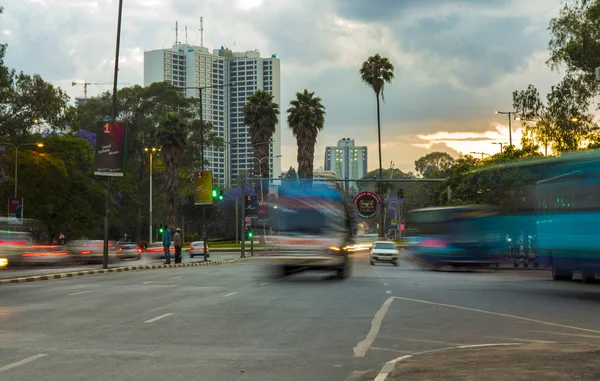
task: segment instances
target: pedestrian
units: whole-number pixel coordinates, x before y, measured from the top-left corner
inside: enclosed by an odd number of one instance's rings
[[[170,253],[171,237],[171,233],[167,225],[164,226],[164,231],[162,235],[162,240],[164,249],[165,259],[165,264],[170,264]]]
[[[177,228],[173,237],[173,242],[175,249],[175,263],[181,263],[182,259],[182,245],[183,245],[181,233],[181,229]]]

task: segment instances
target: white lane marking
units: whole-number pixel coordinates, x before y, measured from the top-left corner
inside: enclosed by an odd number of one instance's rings
[[[233,292],[223,295],[223,297],[227,297],[237,294],[237,292]]]
[[[31,362],[44,357],[48,355],[46,354],[39,354],[32,356],[16,362],[0,367],[0,373],[11,369]]]
[[[551,331],[533,330],[529,330],[530,332],[545,333],[549,333],[555,335],[561,335],[577,337],[600,339],[600,336],[590,335],[579,334],[575,334],[559,332]]]
[[[148,281],[146,282],[142,283],[144,284],[148,284],[155,283],[155,281]]]
[[[392,292],[391,290],[386,290],[386,294],[390,295]]]
[[[82,292],[78,292],[67,294],[70,296],[79,295],[89,293],[93,293],[93,291],[80,291]]]
[[[357,344],[354,348],[354,357],[364,357],[377,336],[383,320],[391,304],[395,297],[389,297],[383,304],[381,308],[377,312],[374,317],[371,323],[371,328],[365,339]]]
[[[369,370],[359,371],[354,371],[344,380],[347,381],[359,381],[362,377],[363,375],[371,372],[373,370],[371,369],[367,369]]]
[[[402,361],[413,357],[417,354],[409,354],[397,358],[386,363],[378,374],[374,381],[385,381],[394,368],[397,363]],[[421,352],[417,355],[421,355],[429,353],[433,353],[458,349],[464,349],[485,347],[506,346],[514,346],[521,345],[521,343],[498,343],[496,344],[487,344],[469,345],[465,345],[437,350]]]
[[[388,286],[388,283],[384,283],[384,286]]]
[[[455,305],[434,302],[423,300],[401,297],[396,296],[395,299],[403,300],[408,301],[425,304],[451,308],[468,311],[491,315],[499,316],[509,318],[545,325],[564,328],[574,330],[593,333],[600,334],[600,331],[579,327],[567,325],[534,319],[510,314],[496,312],[472,308]]]
[[[183,277],[181,276],[175,276],[177,277],[168,278],[171,279],[180,279]]]
[[[270,284],[270,282],[263,282],[265,283],[261,283],[260,286],[262,286]]]
[[[161,315],[157,317],[150,319],[144,322],[145,323],[152,323],[156,321],[160,320],[169,316],[173,315],[173,313],[168,313]]]
[[[498,339],[505,339],[514,340],[522,342],[540,343],[545,344],[552,344],[557,343],[556,341],[536,340],[532,339],[516,338],[511,337],[495,336],[486,335],[483,337]]]

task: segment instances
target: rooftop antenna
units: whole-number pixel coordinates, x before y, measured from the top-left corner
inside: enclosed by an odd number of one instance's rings
[[[176,20],[176,25],[175,30],[176,34],[175,45],[178,45],[179,41],[178,40],[178,23]]]
[[[188,42],[188,29],[186,25],[185,27],[185,42],[186,46]]]
[[[200,17],[200,30],[199,28],[201,38],[201,42],[200,46],[203,47],[203,17]]]

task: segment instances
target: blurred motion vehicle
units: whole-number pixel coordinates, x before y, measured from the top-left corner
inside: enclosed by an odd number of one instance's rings
[[[154,242],[148,245],[148,246],[145,251],[146,254],[147,252],[147,257],[158,260],[159,259],[165,259],[163,243],[159,241],[160,242]],[[171,243],[170,248],[170,250],[171,258],[174,259],[175,252],[175,248],[173,243]]]
[[[196,256],[203,256],[204,254],[204,248],[206,245],[207,257],[210,257],[210,250],[208,246],[203,242],[205,241],[193,241],[195,242],[191,242],[189,247],[187,251],[189,252],[190,258],[194,258]]]
[[[134,259],[138,260],[142,258],[141,257],[142,250],[137,244],[127,243],[118,244],[117,255],[119,259]]]
[[[538,217],[537,230],[537,256],[540,264],[551,267],[553,280],[571,280],[574,272],[580,272],[583,283],[590,283],[594,281],[596,274],[600,272],[600,159],[590,168],[588,164],[577,170],[537,182],[536,195]]]
[[[370,251],[370,264],[373,265],[378,262],[383,263],[390,263],[395,266],[399,266],[399,256],[400,254],[397,248],[395,243],[391,241],[375,241]]]
[[[48,231],[45,225],[41,221],[33,219],[21,219],[17,225],[14,221],[5,217],[0,219],[0,268],[16,266],[22,266],[42,264],[61,264],[69,262],[69,255],[64,249],[56,245],[49,245]]]
[[[74,240],[67,243],[65,247],[71,258],[71,260],[77,263],[87,263],[85,264],[99,263],[103,263],[104,247],[104,240]],[[115,241],[108,241],[108,248],[109,262],[113,262],[119,259]]]
[[[274,267],[278,274],[285,275],[303,271],[334,271],[338,278],[345,279],[350,275],[351,267],[348,246],[353,244],[352,233],[352,225],[347,201],[342,191],[323,184],[305,182],[298,185],[283,185],[278,188],[277,195],[271,201],[277,205],[277,213],[271,214],[269,221],[270,229],[277,235],[268,236],[267,240],[274,245],[274,249],[264,257]]]
[[[496,207],[488,205],[471,205],[469,206],[424,208],[410,211],[408,215],[407,226],[407,234],[413,237],[413,247],[415,258],[424,264],[432,267],[449,266],[488,266],[492,264],[496,266],[507,260],[508,243],[503,233],[505,218],[499,214]]]

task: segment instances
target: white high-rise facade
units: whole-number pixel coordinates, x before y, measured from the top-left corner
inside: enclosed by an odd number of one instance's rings
[[[213,171],[215,182],[229,187],[243,172],[252,173],[255,161],[263,158],[255,158],[247,128],[243,123],[243,108],[249,96],[259,89],[273,93],[275,103],[280,104],[280,60],[273,55],[269,58],[261,58],[259,51],[233,52],[223,47],[210,53],[207,48],[178,43],[173,48],[148,51],[144,52],[144,86],[157,82],[168,81],[178,87],[204,87],[234,83],[234,86],[226,86],[218,88],[205,88],[202,92],[203,121],[212,122],[215,133],[227,143],[223,149],[205,146],[205,156],[209,164],[205,169]],[[281,132],[279,123],[270,145],[269,156],[271,178],[281,172]],[[199,89],[188,89],[185,96],[199,97]]]
[[[367,146],[355,146],[355,141],[349,138],[345,138],[338,141],[338,146],[330,146],[325,148],[325,160],[324,167],[325,171],[332,171],[336,173],[339,179],[352,180],[358,180],[363,178],[367,172]]]

